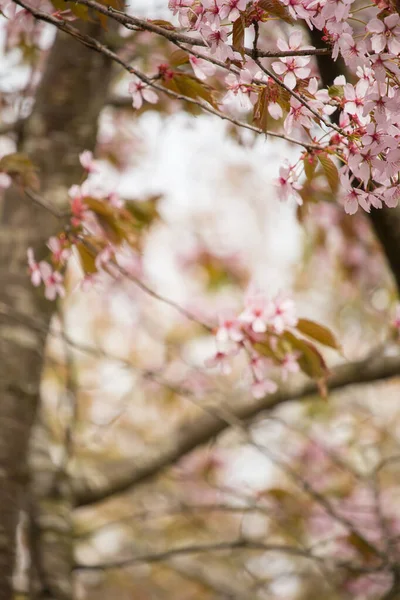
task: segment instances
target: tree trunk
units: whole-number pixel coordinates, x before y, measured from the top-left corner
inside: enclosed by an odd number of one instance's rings
[[[54,307],[31,284],[27,273],[26,252],[31,245],[39,258],[45,254],[47,238],[61,230],[63,223],[49,212],[30,201],[15,185],[7,191],[0,209],[0,478],[0,600],[12,600],[12,575],[15,559],[15,537],[20,508],[27,488],[27,470],[26,463],[28,442],[38,403],[42,363],[47,328]],[[98,116],[105,102],[111,74],[111,63],[103,56],[75,41],[69,36],[58,32],[37,94],[34,110],[22,130],[20,151],[27,153],[40,170],[41,195],[47,202],[60,209],[67,206],[67,188],[81,180],[82,172],[77,155],[84,149],[93,149],[96,140]],[[96,23],[84,23],[81,29],[100,40],[105,36],[104,31]],[[71,598],[70,582],[59,594],[60,598]],[[32,322],[40,324],[32,328]]]

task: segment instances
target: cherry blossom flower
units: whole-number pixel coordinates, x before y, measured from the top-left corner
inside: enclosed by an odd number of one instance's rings
[[[272,313],[273,309],[272,303],[263,295],[259,293],[248,294],[245,301],[245,309],[239,316],[239,321],[249,325],[255,333],[263,333],[267,331],[267,327],[271,313]]]
[[[16,13],[17,5],[11,0],[1,0],[0,5],[0,10],[3,15],[7,18],[9,19],[13,19],[15,17]]]
[[[258,95],[254,90],[252,83],[253,77],[251,73],[248,69],[243,69],[240,74],[240,76],[230,73],[225,80],[229,91],[224,100],[229,102],[229,95],[231,94],[238,98],[241,107],[246,110],[251,110],[257,100]]]
[[[272,67],[277,74],[283,76],[283,83],[290,89],[294,89],[297,84],[297,79],[304,79],[308,77],[310,73],[310,68],[305,67],[309,62],[309,58],[300,56],[296,57],[282,57],[279,61],[272,63]]]
[[[248,1],[249,0],[223,0],[220,10],[220,16],[222,20],[228,19],[232,22],[236,21],[240,16],[240,11],[245,11]]]
[[[140,277],[142,274],[142,263],[140,255],[135,251],[132,248],[125,240],[122,245],[117,248],[115,252],[115,258],[116,262],[121,269],[130,275],[136,277]]]
[[[242,323],[231,313],[227,313],[219,316],[219,325],[215,336],[216,338],[217,344],[220,350],[227,352],[236,346],[236,344],[240,342],[245,338],[242,329]]]
[[[63,245],[58,237],[53,236],[49,240],[47,246],[51,251],[54,262],[63,264],[67,261],[71,254],[71,250]]]
[[[351,115],[357,115],[359,119],[363,117],[364,106],[366,93],[368,91],[369,85],[366,80],[362,79],[363,80],[359,80],[355,87],[351,84],[347,83],[344,87],[344,103],[343,110]]]
[[[41,268],[43,282],[45,286],[45,298],[51,301],[55,300],[57,296],[64,297],[65,295],[65,289],[63,285],[63,278],[61,274],[57,271],[53,271],[51,267],[48,263],[44,263]]]
[[[228,375],[233,371],[229,362],[229,357],[225,353],[218,351],[214,356],[210,358],[205,360],[205,366],[209,368],[216,368],[224,375]]]
[[[290,102],[290,109],[284,123],[284,129],[287,134],[290,134],[295,124],[301,125],[307,129],[311,128],[313,123],[312,118],[312,114],[297,98],[291,97]]]
[[[38,287],[42,281],[42,276],[41,263],[37,263],[34,257],[33,249],[30,247],[27,251],[28,266],[32,284],[36,287]]]
[[[95,263],[97,270],[101,270],[105,267],[113,266],[109,264],[113,258],[115,254],[115,248],[110,244],[106,245],[97,255],[95,259]]]
[[[216,69],[215,65],[211,63],[204,59],[198,58],[192,55],[189,58],[190,63],[197,78],[202,81],[206,80],[210,76],[214,75]]]
[[[270,379],[266,378],[262,380],[257,380],[252,383],[251,388],[251,392],[253,397],[257,399],[261,399],[268,394],[271,394],[276,392],[278,388],[277,383]]]
[[[227,41],[228,32],[224,29],[214,29],[208,26],[202,29],[202,35],[205,41],[209,47],[212,54],[214,54],[219,60],[223,61],[230,60],[234,60],[235,54],[232,48],[226,43]]]
[[[273,301],[273,311],[270,320],[270,325],[277,334],[281,334],[287,328],[291,328],[296,326],[298,321],[296,314],[294,301],[285,294],[279,293]]]
[[[155,91],[141,80],[136,77],[129,83],[128,91],[132,96],[132,104],[135,109],[140,109],[145,101],[155,105],[158,101],[158,97]]]
[[[268,112],[273,119],[278,120],[282,118],[283,116],[283,111],[281,106],[276,102],[270,102],[268,105]]]
[[[291,352],[286,354],[281,364],[281,376],[283,381],[286,381],[291,374],[297,373],[300,371],[300,367],[298,363],[299,353],[297,352]]]
[[[368,195],[364,190],[353,187],[352,183],[348,175],[344,171],[340,175],[340,180],[345,192],[343,199],[344,208],[346,213],[351,215],[356,213],[360,205],[368,213],[370,209],[367,199]]]
[[[99,168],[96,161],[93,158],[93,154],[90,150],[85,150],[79,155],[79,159],[82,166],[89,173],[94,173],[99,171]]]
[[[372,49],[377,53],[382,53],[386,46],[391,54],[398,56],[400,52],[400,19],[399,14],[395,13],[385,17],[382,22],[379,18],[374,18],[369,21],[366,27],[367,31],[372,34],[371,43]]]
[[[303,201],[298,191],[302,186],[297,182],[297,178],[292,168],[288,165],[286,166],[281,166],[279,170],[279,178],[274,182],[278,187],[278,196],[281,201],[286,201],[293,198],[298,203],[296,204],[302,205]]]

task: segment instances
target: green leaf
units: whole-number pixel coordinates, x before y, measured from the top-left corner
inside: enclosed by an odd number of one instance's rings
[[[333,194],[337,193],[339,185],[339,175],[338,170],[336,166],[329,156],[325,154],[319,154],[318,159],[321,165],[330,187]]]
[[[325,346],[327,346],[337,350],[341,350],[341,346],[331,331],[327,328],[313,321],[306,319],[299,319],[297,326],[297,330],[299,331],[304,335],[311,338],[316,341]]]

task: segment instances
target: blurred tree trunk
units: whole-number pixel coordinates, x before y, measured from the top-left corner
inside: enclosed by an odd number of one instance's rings
[[[41,373],[47,327],[51,317],[53,305],[42,298],[43,294],[32,287],[27,272],[26,252],[30,245],[40,259],[45,253],[47,239],[59,231],[63,223],[48,211],[35,205],[15,185],[7,191],[0,209],[0,483],[0,600],[12,600],[12,574],[15,561],[15,534],[22,501],[27,491],[27,472],[26,459],[29,437],[38,404]],[[93,149],[96,140],[98,116],[106,100],[111,73],[111,64],[105,57],[83,46],[69,36],[58,32],[41,82],[39,86],[33,111],[23,128],[19,151],[25,152],[39,168],[42,197],[53,206],[61,209],[67,205],[67,191],[71,184],[81,181],[82,172],[77,155],[84,149]],[[51,581],[45,581],[47,598],[71,598],[71,583],[65,572],[58,577],[57,569],[70,568],[69,549],[63,548],[64,556],[60,563],[53,554],[51,565],[53,572]],[[81,28],[101,41],[105,34],[98,24],[87,22]],[[47,556],[43,556],[45,577]]]

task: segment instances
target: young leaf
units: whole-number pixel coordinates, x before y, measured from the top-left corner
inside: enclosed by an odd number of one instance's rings
[[[341,349],[340,345],[331,331],[327,328],[313,321],[306,319],[299,319],[297,326],[298,331],[299,331],[304,335],[311,338],[316,341],[323,345],[330,347],[337,350]]]
[[[333,194],[336,194],[339,186],[339,177],[338,170],[332,159],[325,154],[325,155],[318,154],[318,158]]]
[[[95,262],[95,257],[86,246],[83,242],[79,242],[75,245],[78,252],[82,268],[85,274],[92,274],[98,271]]]
[[[328,369],[322,356],[316,347],[311,343],[306,340],[299,338],[290,332],[285,330],[283,336],[291,345],[293,349],[298,351],[300,355],[298,362],[303,372],[310,377],[317,380],[325,379],[328,374]]]
[[[254,107],[253,118],[254,124],[259,127],[263,131],[267,131],[268,123],[268,109],[267,88],[265,87],[259,92],[257,101]]]
[[[245,30],[243,17],[239,16],[233,24],[232,37],[232,47],[243,55],[244,49],[244,42]]]
[[[21,153],[12,153],[2,157],[0,161],[0,172],[6,173],[18,184],[36,191],[39,189],[40,185],[39,179],[37,173],[38,169],[31,160],[28,155]]]
[[[179,49],[179,50],[174,51],[171,55],[169,62],[171,66],[175,68],[183,65],[188,63],[189,61],[189,55],[188,53],[184,51]]]
[[[312,180],[316,169],[317,162],[315,156],[307,154],[303,159],[304,169],[307,180]]]
[[[287,8],[278,0],[259,0],[258,6],[263,9],[267,12],[269,16],[276,17],[284,21],[289,24],[293,24],[294,21],[289,12]]]
[[[217,109],[217,106],[212,95],[211,89],[196,78],[192,76],[180,73],[175,73],[174,78],[163,84],[168,88],[172,85],[172,90],[175,86],[179,93],[193,99],[200,99],[204,100]]]

